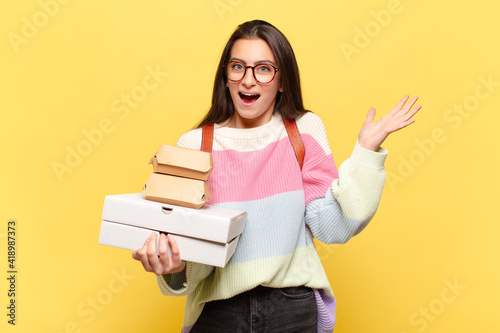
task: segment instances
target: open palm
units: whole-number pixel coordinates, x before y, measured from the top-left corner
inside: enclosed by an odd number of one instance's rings
[[[420,105],[413,107],[419,97],[414,97],[405,105],[409,98],[409,96],[405,96],[392,110],[377,121],[373,121],[376,113],[375,108],[371,107],[365,121],[358,135],[358,141],[361,146],[366,149],[377,151],[380,146],[388,136],[388,135],[405,127],[411,124],[415,121],[412,117],[421,109]]]

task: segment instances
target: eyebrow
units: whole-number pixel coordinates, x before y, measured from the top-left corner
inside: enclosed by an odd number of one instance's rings
[[[263,60],[259,60],[255,62],[255,64],[264,63],[269,63],[273,65],[276,65],[273,61],[265,59]],[[244,60],[236,57],[231,57],[229,61],[237,61],[241,62],[246,65],[248,63]]]

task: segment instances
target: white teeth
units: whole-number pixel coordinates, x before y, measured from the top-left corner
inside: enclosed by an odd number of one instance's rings
[[[259,94],[255,94],[241,93],[242,95],[250,97],[255,96],[259,96]]]

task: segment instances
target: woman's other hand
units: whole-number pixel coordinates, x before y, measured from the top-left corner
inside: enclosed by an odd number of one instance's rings
[[[409,98],[409,96],[405,96],[392,110],[377,121],[373,121],[376,113],[376,109],[372,107],[369,111],[365,121],[358,135],[358,142],[362,147],[373,151],[377,151],[388,135],[405,127],[411,124],[415,121],[412,117],[421,109],[420,105],[413,107],[419,97],[414,97],[405,105]]]
[[[158,275],[169,274],[181,272],[185,269],[186,263],[180,259],[179,249],[177,244],[173,237],[170,235],[161,234],[159,242],[159,254],[157,254],[156,246],[157,234],[153,233],[145,242],[142,248],[135,251],[132,254],[133,259],[140,261],[147,272],[152,272]],[[170,244],[171,254],[169,257],[168,248],[168,242]]]

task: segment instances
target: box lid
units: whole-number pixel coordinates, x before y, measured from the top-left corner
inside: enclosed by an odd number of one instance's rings
[[[175,205],[198,209],[204,206],[207,201],[211,200],[211,195],[208,181],[204,181],[157,173],[152,173],[144,186],[143,192],[148,200],[152,200]]]
[[[153,166],[154,172],[202,180],[207,180],[211,171],[213,166],[213,162],[211,153],[181,147],[166,145],[162,145],[150,161]]]
[[[131,225],[176,234],[223,243],[227,243],[238,235],[242,233],[245,225],[247,214],[246,212],[224,208],[217,206],[206,205],[200,209],[194,209],[148,200],[143,193],[130,193],[132,194],[109,195],[105,197],[104,207],[102,217],[103,220]]]

